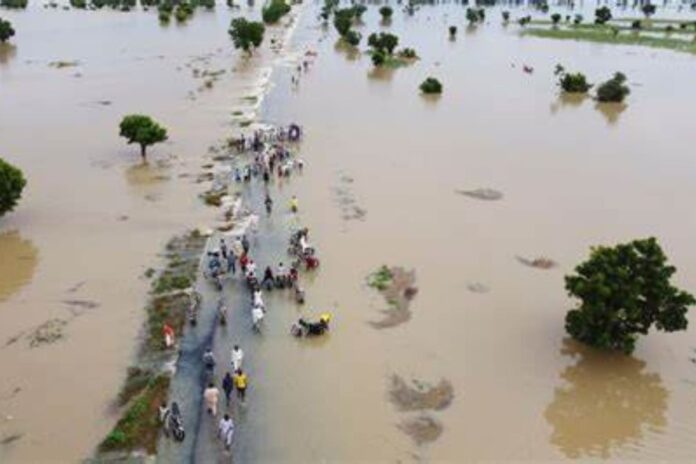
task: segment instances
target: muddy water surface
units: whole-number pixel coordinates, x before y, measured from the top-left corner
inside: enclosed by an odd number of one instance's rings
[[[251,406],[240,427],[237,454],[243,461],[349,459],[544,460],[591,458],[687,460],[694,457],[696,370],[691,362],[694,328],[679,334],[652,334],[641,341],[633,358],[597,355],[564,340],[563,317],[572,304],[563,291],[563,278],[593,245],[656,235],[679,270],[677,283],[696,290],[695,217],[692,212],[694,159],[690,154],[693,110],[690,81],[696,73],[696,61],[692,56],[644,49],[523,38],[499,25],[499,11],[491,9],[486,26],[466,29],[461,6],[425,7],[410,19],[397,11],[390,29],[422,56],[416,65],[374,74],[367,56],[349,57],[335,46],[335,32],[326,35],[309,14],[297,37],[299,46],[318,50],[319,58],[296,90],[291,90],[289,73],[282,74],[268,101],[268,118],[280,122],[301,120],[308,132],[302,148],[308,174],[285,193],[300,196],[302,221],[307,224],[322,259],[322,269],[308,288],[307,315],[333,308],[335,331],[323,343],[298,343],[283,333],[298,312],[269,313],[269,332],[249,346],[255,368]],[[441,437],[419,447],[398,426],[415,417],[397,410],[388,400],[389,379],[394,374],[435,384],[445,378],[453,385],[454,399],[447,409],[427,413],[443,427]],[[386,307],[380,294],[366,286],[364,278],[384,264],[416,269],[419,291],[411,304],[412,320],[392,329],[376,330],[368,324]],[[592,100],[570,101],[559,97],[552,70],[559,60],[569,69],[583,70],[594,83],[620,70],[629,76],[633,92],[624,108],[597,106]],[[417,85],[430,74],[442,80],[445,90],[441,98],[423,99]],[[503,194],[497,201],[484,201],[456,193],[488,188]],[[366,14],[363,36],[380,29],[375,9]],[[345,214],[347,196],[365,213],[355,220]],[[517,258],[557,264],[547,269],[525,266]],[[448,41],[446,26],[459,24],[459,38]],[[532,75],[522,72],[523,63],[535,67]],[[467,290],[473,285],[487,289],[486,293]]]
[[[223,6],[214,13],[200,12],[186,26],[159,27],[155,11],[130,13],[45,10],[37,2],[26,11],[1,13],[13,22],[17,33],[10,51],[0,59],[0,151],[5,159],[23,168],[29,182],[18,211],[0,219],[0,437],[20,437],[0,446],[0,462],[73,462],[88,455],[116,420],[109,403],[115,396],[135,351],[148,282],[142,276],[147,267],[157,264],[157,253],[171,235],[210,222],[211,214],[196,197],[206,186],[195,182],[208,155],[208,147],[226,135],[241,118],[231,113],[253,114],[257,96],[268,73],[268,50],[251,60],[241,60],[233,50],[226,31],[232,14]],[[125,113],[148,113],[169,128],[170,141],[149,150],[149,163],[142,163],[137,149],[118,137],[118,122]],[[59,331],[54,342],[31,348],[32,333],[53,319],[50,329]],[[195,72],[214,71],[225,70],[209,89]],[[245,7],[239,14],[259,14]]]

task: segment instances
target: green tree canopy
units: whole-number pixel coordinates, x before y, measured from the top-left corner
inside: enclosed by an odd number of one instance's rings
[[[393,10],[391,7],[384,5],[386,6],[382,6],[379,10],[379,13],[384,21],[391,19],[391,18],[393,14]]]
[[[252,53],[252,47],[256,48],[262,44],[265,28],[263,24],[259,22],[248,21],[244,18],[239,17],[232,20],[228,33],[229,33],[233,41],[235,48],[239,49],[240,48],[248,53]]]
[[[22,191],[26,184],[26,181],[21,170],[10,164],[0,158],[0,216],[13,210],[21,196]]]
[[[576,340],[598,348],[621,351],[628,354],[634,350],[638,334],[646,335],[653,324],[660,330],[668,332],[686,330],[688,323],[686,315],[688,307],[696,303],[696,299],[690,294],[673,286],[669,280],[676,271],[675,267],[668,265],[666,256],[654,237],[609,247],[597,247],[592,249],[589,259],[576,267],[575,273],[565,277],[565,286],[570,296],[580,299],[580,306],[568,312],[565,321],[566,330]]]
[[[376,51],[381,51],[390,55],[391,55],[398,44],[399,40],[398,36],[390,33],[372,33],[368,38],[368,45]]]
[[[422,82],[419,88],[425,94],[442,94],[443,87],[439,80],[433,77],[429,77]]]
[[[148,116],[137,114],[132,114],[124,117],[120,124],[120,136],[127,139],[129,144],[134,143],[140,145],[142,158],[146,158],[146,148],[151,145],[167,140],[167,130]]]
[[[285,0],[271,0],[270,3],[263,7],[262,12],[262,18],[264,23],[269,24],[274,24],[278,22],[282,17],[291,11],[291,6],[287,4]]]
[[[606,23],[612,19],[612,14],[610,8],[606,6],[595,9],[595,23],[601,25]]]
[[[15,35],[15,31],[12,26],[10,22],[1,18],[0,19],[0,42],[4,43],[5,42]]]
[[[620,72],[616,72],[612,78],[597,87],[597,100],[601,102],[608,102],[621,103],[630,93],[630,89],[625,83],[627,79],[625,75]]]
[[[641,8],[642,11],[644,15],[648,18],[653,15],[654,15],[656,11],[656,7],[654,4],[650,3],[645,3]]]

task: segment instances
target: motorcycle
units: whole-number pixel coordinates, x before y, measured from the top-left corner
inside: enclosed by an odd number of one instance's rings
[[[171,408],[165,417],[165,433],[170,434],[176,441],[181,442],[185,439],[185,432],[182,418],[178,403],[172,402]]]
[[[326,314],[323,314],[318,322],[309,322],[301,318],[291,326],[291,334],[298,338],[319,336],[323,335],[329,331],[329,327],[330,315]]]

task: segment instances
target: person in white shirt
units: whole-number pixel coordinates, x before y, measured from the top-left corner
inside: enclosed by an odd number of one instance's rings
[[[234,371],[240,370],[242,367],[244,355],[243,351],[238,345],[234,345],[231,356],[231,361]]]
[[[227,451],[231,446],[234,433],[234,425],[233,421],[228,414],[225,414],[223,418],[220,420],[218,428],[218,436],[223,442]]]
[[[256,306],[255,305],[252,309],[252,317],[253,327],[255,330],[260,331],[260,324],[264,316],[264,313],[263,308]]]
[[[204,391],[204,398],[208,412],[214,416],[217,416],[217,412],[219,397],[219,392],[218,388],[214,386],[211,382]]]
[[[253,296],[253,305],[256,306],[263,308],[265,307],[263,300],[262,294],[261,290],[256,290],[254,291]]]

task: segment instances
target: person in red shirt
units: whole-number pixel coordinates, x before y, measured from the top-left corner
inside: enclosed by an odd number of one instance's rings
[[[163,326],[163,332],[165,344],[166,348],[170,348],[174,345],[175,341],[175,333],[173,328],[167,323],[166,322]]]

